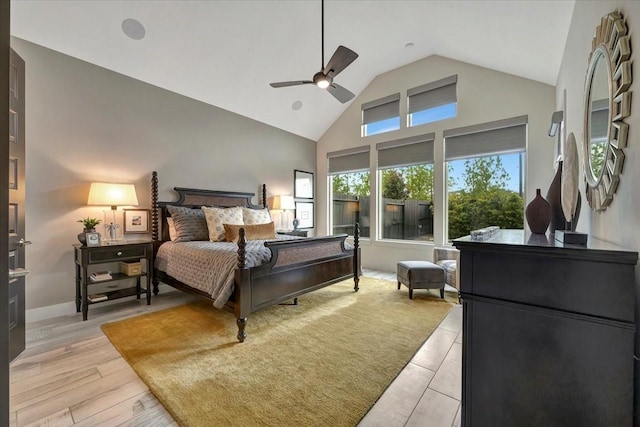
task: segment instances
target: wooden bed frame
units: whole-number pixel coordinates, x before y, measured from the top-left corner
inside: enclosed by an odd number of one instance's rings
[[[245,267],[246,242],[244,229],[240,229],[240,238],[238,242],[238,266],[235,272],[235,281],[233,293],[224,308],[234,313],[237,319],[238,331],[237,337],[240,342],[244,342],[246,335],[245,328],[249,314],[292,299],[297,303],[297,297],[304,294],[352,277],[354,281],[354,291],[358,291],[361,272],[359,240],[359,228],[356,222],[354,233],[354,248],[349,250],[345,246],[346,234],[295,240],[271,241],[264,243],[272,252],[271,260],[266,264],[250,268]],[[266,207],[266,185],[262,189],[262,206],[253,205],[251,201],[255,194],[247,193],[181,188],[174,188],[179,197],[177,201],[169,202],[158,202],[158,183],[157,172],[153,171],[151,184],[152,204],[151,218],[152,224],[152,236],[154,245],[153,258],[154,265],[152,279],[154,296],[158,294],[158,284],[162,282],[182,291],[197,295],[213,303],[212,297],[206,293],[183,283],[155,268],[155,259],[159,246],[169,240],[167,219],[169,215],[166,205],[190,207],[213,206],[225,207],[242,206],[256,209]]]

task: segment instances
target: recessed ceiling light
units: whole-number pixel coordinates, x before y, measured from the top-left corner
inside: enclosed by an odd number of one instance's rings
[[[122,21],[122,29],[125,34],[132,39],[137,40],[142,40],[145,36],[145,29],[143,25],[137,20],[129,18]]]
[[[302,101],[298,100],[294,102],[293,103],[291,107],[294,111],[300,110],[301,109],[303,105]]]
[[[405,48],[410,48],[414,47],[414,43],[413,42],[409,42],[405,44]]]

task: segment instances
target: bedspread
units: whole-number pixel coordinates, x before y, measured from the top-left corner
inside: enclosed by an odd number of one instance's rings
[[[234,276],[238,261],[237,256],[237,243],[228,242],[190,241],[192,242],[167,242],[161,245],[156,256],[155,267],[172,277],[192,287],[207,293],[214,299],[214,307],[222,308],[233,293]],[[245,264],[248,269],[269,262],[271,258],[271,252],[264,244],[265,240],[249,240],[246,245],[246,257]],[[278,236],[278,240],[289,240],[297,238],[290,236]]]

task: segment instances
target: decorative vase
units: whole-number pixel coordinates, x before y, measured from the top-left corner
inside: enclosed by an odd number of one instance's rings
[[[557,170],[552,180],[546,195],[546,199],[551,207],[551,218],[549,226],[549,232],[553,234],[557,230],[564,230],[566,226],[566,222],[562,208],[561,193],[561,182],[563,162],[559,160]]]
[[[547,192],[546,199],[551,207],[551,221],[549,227],[549,231],[553,234],[556,230],[575,231],[577,226],[581,208],[581,195],[579,191],[578,192],[575,210],[573,217],[568,221],[566,220],[562,206],[562,177],[563,161],[559,161],[557,170]]]
[[[91,232],[95,232],[96,231],[95,228],[87,229],[86,227],[82,232],[77,235],[77,237],[79,241],[83,246],[86,245],[86,237],[85,233]]]
[[[545,234],[551,220],[551,206],[541,195],[541,190],[536,188],[536,196],[527,206],[525,212],[525,216],[531,232],[535,234]]]

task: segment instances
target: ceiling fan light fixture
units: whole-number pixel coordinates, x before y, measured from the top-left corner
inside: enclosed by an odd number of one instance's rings
[[[322,72],[319,72],[315,74],[313,78],[313,82],[320,88],[326,89],[326,88],[330,86],[331,82],[331,79]]]

